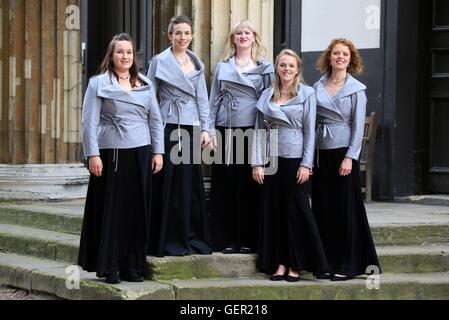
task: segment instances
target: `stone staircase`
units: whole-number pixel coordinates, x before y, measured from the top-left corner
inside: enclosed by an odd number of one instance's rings
[[[230,255],[216,254],[205,256],[171,257],[160,258],[148,257],[149,277],[144,283],[133,283],[123,282],[118,285],[110,285],[97,278],[94,273],[88,273],[73,267],[77,260],[79,239],[84,202],[80,200],[55,203],[38,202],[0,203],[0,284],[28,290],[47,293],[66,299],[116,299],[185,300],[269,300],[273,299],[292,300],[328,299],[333,300],[382,300],[449,299],[449,207],[421,205],[404,203],[367,203],[367,211],[384,274],[377,281],[363,277],[349,281],[337,283],[326,280],[315,280],[311,274],[302,274],[303,280],[297,283],[273,282],[255,269],[255,255]],[[80,276],[79,289],[73,277],[78,271]]]

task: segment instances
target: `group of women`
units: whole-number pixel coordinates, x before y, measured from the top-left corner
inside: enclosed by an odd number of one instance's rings
[[[82,136],[84,152],[91,174],[86,201],[78,264],[84,269],[106,279],[107,283],[141,282],[147,271],[146,256],[179,256],[220,252],[224,254],[257,253],[257,265],[261,271],[271,275],[271,280],[299,281],[301,271],[312,271],[317,278],[341,281],[366,273],[366,267],[379,264],[361,195],[358,168],[366,108],[365,86],[353,77],[363,71],[359,51],[346,39],[334,39],[317,63],[324,76],[312,88],[305,84],[301,71],[301,59],[293,50],[285,49],[277,56],[274,67],[265,57],[265,52],[258,34],[248,21],[240,21],[230,33],[223,58],[216,66],[209,97],[207,90],[203,63],[197,55],[188,49],[193,38],[192,22],[187,16],[172,18],[168,30],[171,46],[150,61],[147,77],[137,72],[135,46],[127,34],[116,35],[112,40],[98,74],[90,80],[83,105]],[[212,183],[209,209],[206,204],[200,157],[208,145],[215,154],[212,170]],[[312,209],[304,186],[313,174]]]

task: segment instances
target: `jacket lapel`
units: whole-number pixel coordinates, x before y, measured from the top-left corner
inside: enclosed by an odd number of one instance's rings
[[[158,66],[156,72],[155,77],[172,85],[184,92],[194,97],[196,96],[196,92],[193,85],[187,78],[182,71],[172,52],[171,47],[170,47],[158,55]],[[190,51],[186,52],[191,57],[195,64],[202,67],[202,64],[198,64],[198,58]]]
[[[357,80],[349,74],[348,73],[346,82],[342,89],[339,91],[333,99],[336,100],[352,95],[354,93],[364,90],[366,90],[366,86]]]
[[[275,123],[291,128],[292,126],[291,122],[281,108],[272,103],[271,102],[272,98],[274,94],[274,89],[270,88],[265,91],[261,97],[257,105],[258,110],[262,112],[266,116]]]
[[[139,88],[135,88],[132,93],[123,89],[113,74],[112,76],[108,73],[99,76],[99,82],[97,92],[97,96],[103,98],[107,99],[120,101],[125,102],[132,104],[141,106],[145,108],[147,107],[148,103],[144,103],[150,98],[148,98],[151,88],[151,82],[147,78],[140,74],[139,73],[139,78],[145,81],[148,84]]]
[[[250,87],[255,90],[256,90],[253,83],[246,77],[239,73],[237,70],[234,57],[231,57],[227,63],[223,63],[221,67],[219,76],[218,80],[223,81],[227,81],[232,82],[249,87]]]
[[[324,75],[318,82],[316,87],[317,101],[319,102],[317,106],[317,113],[319,114],[322,112],[332,116],[330,117],[335,117],[336,119],[343,120],[343,116],[340,110],[333,101],[336,99],[331,97],[325,87],[325,85],[328,79],[328,75]]]

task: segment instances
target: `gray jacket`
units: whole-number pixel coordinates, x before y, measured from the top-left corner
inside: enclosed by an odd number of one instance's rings
[[[216,126],[239,127],[245,127],[254,126],[257,112],[256,106],[258,99],[263,91],[271,85],[274,77],[274,69],[271,63],[264,60],[255,68],[242,75],[237,71],[234,56],[226,62],[222,61],[217,64],[211,90],[210,100],[211,120],[210,128],[215,128]]]
[[[274,94],[274,88],[267,89],[262,95],[257,104],[257,108],[260,112],[256,124],[256,128],[252,152],[252,165],[255,166],[264,164],[264,156],[277,156],[287,158],[302,158],[301,166],[309,168],[313,168],[315,140],[316,106],[316,98],[315,91],[309,86],[301,84],[297,96],[283,105],[278,106],[271,101]],[[277,129],[277,139],[273,139],[273,133],[272,129]],[[267,130],[260,132],[259,128]]]
[[[157,102],[151,81],[139,73],[139,78],[143,85],[130,91],[124,90],[118,82],[115,76],[106,73],[90,79],[83,103],[81,137],[85,157],[96,156],[100,155],[99,149],[123,149],[134,148],[151,144],[154,154],[164,154],[163,125]]]
[[[365,94],[366,86],[348,74],[346,82],[342,89],[333,97],[330,96],[325,87],[328,79],[328,75],[324,75],[314,86],[317,96],[317,149],[331,149],[349,147],[345,156],[357,160],[359,159],[363,138],[367,99]]]
[[[200,60],[196,54],[189,50],[187,52],[196,67],[192,73],[185,75],[175,58],[170,47],[156,56],[151,60],[148,72],[148,76],[155,86],[155,91],[160,95],[160,107],[162,118],[164,123],[183,125],[193,125],[200,126],[201,130],[209,130],[209,104],[204,72],[204,65]]]

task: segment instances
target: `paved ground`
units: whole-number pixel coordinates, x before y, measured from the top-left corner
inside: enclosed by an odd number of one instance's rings
[[[31,293],[25,290],[18,289],[6,287],[4,286],[0,286],[0,300],[61,300],[57,297],[40,293]]]

